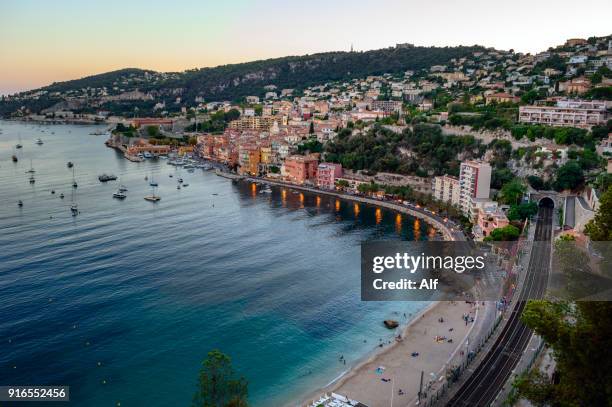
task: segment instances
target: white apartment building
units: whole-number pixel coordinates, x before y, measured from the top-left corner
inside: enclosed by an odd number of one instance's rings
[[[600,125],[606,123],[607,119],[607,105],[605,101],[559,100],[556,106],[519,106],[519,122],[533,124],[542,124],[554,126],[589,128],[595,125]]]
[[[490,192],[490,186],[492,170],[490,165],[486,162],[474,161],[461,162],[460,170],[459,183],[460,190],[459,205],[466,216],[470,216],[472,211],[473,201],[481,199],[488,199]]]
[[[454,205],[459,205],[460,201],[460,186],[459,179],[455,177],[447,175],[434,177],[433,186],[433,194],[436,199],[444,202],[448,202]]]

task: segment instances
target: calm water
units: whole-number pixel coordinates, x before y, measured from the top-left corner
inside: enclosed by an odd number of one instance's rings
[[[200,364],[210,349],[218,348],[232,357],[236,369],[249,380],[250,400],[256,406],[280,405],[332,380],[373,349],[379,337],[391,337],[380,321],[403,312],[414,313],[425,304],[360,303],[359,242],[370,239],[426,239],[430,228],[413,218],[329,198],[274,189],[273,194],[259,194],[257,186],[233,182],[198,169],[192,174],[168,165],[164,160],[130,163],[103,145],[104,136],[89,135],[99,126],[39,126],[0,121],[0,265],[0,385],[71,385],[72,406],[189,406]],[[99,183],[96,176],[104,172],[116,174],[129,189],[126,201],[111,199],[119,182]],[[144,175],[158,179],[162,200],[155,205],[142,199],[150,191]],[[74,161],[79,188],[73,197],[67,161]],[[16,150],[20,160],[16,165],[9,159],[20,135],[24,149]],[[68,210],[72,199],[78,202],[81,214],[73,218]],[[190,186],[176,191],[176,176],[180,174]],[[36,172],[34,185],[28,183],[30,159]],[[349,360],[347,367],[337,362],[341,353]],[[38,136],[45,142],[41,147],[33,143]]]

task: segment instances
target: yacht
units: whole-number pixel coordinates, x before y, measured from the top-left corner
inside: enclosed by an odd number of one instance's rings
[[[161,198],[161,197],[155,194],[156,187],[154,186],[152,186],[151,190],[151,194],[144,197],[144,199],[150,202],[157,202],[162,199]]]
[[[112,174],[103,174],[98,177],[98,178],[100,182],[104,182],[113,181],[117,179],[117,176],[116,176]]]
[[[23,204],[22,200],[19,200],[18,202],[18,206],[21,207],[23,206]]]
[[[158,185],[158,183],[152,178],[150,182],[149,181],[149,185],[153,187],[157,187]]]
[[[77,203],[72,203],[70,208],[72,216],[77,216],[79,212]]]
[[[14,162],[18,162],[18,158],[17,156],[13,154],[12,157],[12,161]]]
[[[124,199],[128,196],[125,193],[120,190],[116,191],[118,192],[113,193],[113,198],[122,199]]]
[[[179,190],[181,189],[181,185],[179,184],[178,183],[176,189]]]
[[[183,179],[179,177],[177,180],[177,182],[182,183],[183,183]]]
[[[64,199],[64,194],[62,193],[59,195],[60,199]]]
[[[69,168],[72,168],[74,164],[73,163],[69,161],[67,164],[68,169]]]
[[[125,185],[121,184],[118,189],[119,192],[124,192],[128,191],[128,189]]]
[[[153,155],[149,152],[147,151],[143,153],[144,158],[147,158],[148,159],[153,157]]]
[[[35,179],[33,175],[31,175],[29,179],[29,183],[32,184],[36,183],[35,182]]]
[[[37,141],[36,139],[35,144],[40,145],[44,144],[42,140],[40,139],[42,138],[37,138]]]
[[[189,183],[184,183],[182,184],[184,188],[185,187],[189,186]]]

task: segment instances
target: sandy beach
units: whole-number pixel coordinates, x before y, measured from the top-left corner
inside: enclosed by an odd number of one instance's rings
[[[482,303],[470,304],[463,302],[436,302],[415,317],[404,330],[401,341],[397,341],[391,344],[387,343],[368,359],[351,369],[348,373],[332,384],[311,394],[301,405],[306,405],[314,399],[327,392],[333,392],[361,402],[371,407],[380,407],[414,405],[418,396],[421,370],[424,372],[424,388],[430,384],[432,390],[439,388],[445,381],[447,368],[458,362],[467,351],[466,343],[471,343],[478,336],[485,321],[484,314],[492,314],[490,306],[483,307]],[[463,315],[468,315],[468,320],[473,322],[465,322]],[[415,351],[419,356],[412,356]]]

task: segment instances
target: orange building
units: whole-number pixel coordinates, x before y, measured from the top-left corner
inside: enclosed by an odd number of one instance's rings
[[[318,160],[315,156],[306,156],[294,155],[286,158],[283,168],[284,169],[283,174],[286,180],[297,184],[312,183],[316,183]]]

